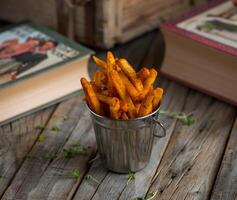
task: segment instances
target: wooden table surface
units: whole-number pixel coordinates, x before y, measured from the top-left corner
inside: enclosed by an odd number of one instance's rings
[[[206,95],[160,77],[158,83],[165,88],[165,95],[162,105],[162,109],[174,112],[179,111],[187,113],[194,112],[195,123],[190,126],[186,126],[174,119],[164,116],[159,116],[167,129],[167,136],[162,139],[155,139],[151,159],[147,167],[143,170],[135,174],[135,180],[128,181],[128,175],[112,173],[104,168],[98,158],[95,137],[88,111],[83,100],[83,93],[76,97],[1,127],[0,128],[0,197],[5,200],[35,199],[40,200],[46,199],[55,200],[73,199],[84,200],[104,200],[125,199],[132,200],[138,197],[142,198],[156,192],[154,199],[165,200],[203,200],[207,199],[216,200],[232,200],[237,199],[237,127],[236,108]],[[115,47],[112,51],[119,57],[126,57],[134,66],[159,66],[163,55],[162,39],[158,31],[154,31],[123,45]],[[80,144],[86,151],[81,151],[70,158],[62,156],[74,143]],[[72,171],[77,169],[81,171],[78,177],[72,176]],[[95,66],[90,62],[90,72],[95,71]],[[105,57],[105,52],[99,51],[98,56]],[[45,129],[38,129],[41,124]],[[94,179],[88,178],[90,174]]]

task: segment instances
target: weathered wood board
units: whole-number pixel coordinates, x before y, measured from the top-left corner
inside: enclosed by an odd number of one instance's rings
[[[214,188],[211,195],[211,200],[230,200],[237,199],[237,143],[236,145],[237,139],[237,118],[236,118],[234,126],[233,126],[231,134],[229,140],[222,162],[214,187]]]
[[[233,107],[217,101],[209,97],[196,92],[191,91],[186,101],[184,110],[187,114],[194,111],[195,115],[196,121],[192,126],[188,127],[177,124],[169,145],[165,153],[161,163],[157,170],[155,178],[148,192],[159,191],[155,199],[163,200],[170,199],[184,200],[185,199],[200,199],[204,200],[208,198],[211,192],[212,186],[215,180],[215,177],[219,167],[232,124],[235,114]]]
[[[82,102],[82,95],[77,97],[76,97],[69,100],[60,104],[53,114],[37,141],[33,147],[30,151],[27,157],[21,167],[17,172],[14,178],[9,186],[3,195],[3,199],[25,199],[31,195],[31,191],[36,187],[40,179],[46,171],[52,160],[47,158],[48,153],[56,153],[60,151],[63,147],[65,143],[72,133],[76,126],[78,122],[79,116],[84,113],[84,107],[80,106]],[[54,127],[58,127],[59,131],[53,131],[52,128]],[[64,116],[68,116],[68,120],[64,120]]]
[[[0,127],[0,186],[0,196],[2,195],[10,183],[16,172],[19,169],[26,158],[27,153],[28,153],[34,144],[37,139],[39,134],[42,131],[35,128],[38,124],[42,125],[46,124],[50,117],[54,109],[53,107],[48,109],[41,111],[29,116],[25,117],[10,124]]]

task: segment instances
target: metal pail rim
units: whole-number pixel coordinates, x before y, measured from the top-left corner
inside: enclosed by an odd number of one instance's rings
[[[86,102],[86,105],[90,112],[97,117],[101,119],[104,119],[112,121],[117,121],[124,122],[133,121],[142,120],[146,118],[151,117],[158,113],[159,113],[160,108],[160,104],[159,106],[156,110],[149,114],[148,115],[136,118],[128,119],[127,120],[121,119],[111,119],[111,118],[100,115],[91,110],[89,106],[88,106]]]

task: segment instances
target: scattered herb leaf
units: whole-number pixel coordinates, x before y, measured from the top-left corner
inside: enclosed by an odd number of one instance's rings
[[[75,169],[71,172],[71,176],[74,178],[79,178],[80,176],[80,170],[79,169]]]
[[[57,153],[52,152],[48,152],[50,153],[47,153],[45,157],[49,159],[52,159],[57,157]]]
[[[45,136],[41,133],[38,138],[38,141],[41,142],[45,141],[46,137],[45,139]]]
[[[72,158],[78,155],[87,155],[87,153],[86,148],[83,147],[79,144],[75,144],[71,145],[68,149],[63,149],[62,153],[62,157],[67,158]]]
[[[193,124],[194,124],[195,121],[192,115],[193,115],[192,113],[188,114],[186,114],[182,112],[170,112],[161,110],[160,113],[160,114],[164,114],[168,116],[169,117],[171,117],[180,121],[185,125],[189,126]]]
[[[130,181],[131,181],[135,180],[135,174],[131,172],[129,172],[129,174],[127,178],[127,183],[126,184],[128,185]]]
[[[67,115],[64,115],[63,118],[64,122],[65,121],[69,118]]]
[[[77,155],[77,151],[74,150],[70,148],[68,149],[63,149],[62,153],[62,157],[67,158],[72,158],[76,156]]]
[[[99,184],[99,181],[92,176],[93,175],[87,174],[85,177],[86,180],[91,180]]]
[[[44,130],[45,129],[45,125],[40,124],[34,127],[39,130]]]
[[[87,149],[84,147],[80,147],[78,151],[79,154],[82,155],[87,155]]]
[[[151,200],[157,195],[158,191],[154,191],[156,192],[152,192],[147,195],[146,200]]]
[[[152,192],[147,195],[148,196],[141,198],[143,197],[137,197],[133,200],[150,200],[155,199],[153,198],[157,195],[158,191],[154,191],[156,192]]]
[[[61,129],[57,126],[53,126],[51,129],[52,131],[59,132],[60,130]]]

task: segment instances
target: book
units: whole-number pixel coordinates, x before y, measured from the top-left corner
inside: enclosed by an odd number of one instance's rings
[[[237,105],[237,6],[231,1],[215,1],[207,5],[180,17],[178,19],[162,24],[161,27],[165,40],[165,57],[161,69],[161,73],[167,77],[185,84],[190,87],[201,91],[234,105]]]
[[[62,36],[61,35],[46,28],[29,22],[26,22],[8,26],[0,30],[0,125],[4,124],[38,110],[59,102],[71,96],[76,95],[81,88],[80,79],[82,77],[89,78],[87,67],[88,61],[93,51]]]

